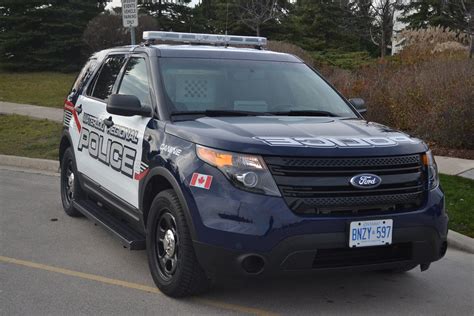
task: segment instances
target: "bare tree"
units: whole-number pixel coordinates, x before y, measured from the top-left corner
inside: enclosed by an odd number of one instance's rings
[[[261,26],[266,23],[277,18],[282,15],[282,11],[278,4],[278,0],[238,0],[238,6],[241,11],[240,17],[240,21],[255,31],[257,36],[260,36]]]
[[[386,56],[387,49],[391,47],[391,40],[393,28],[393,16],[398,0],[352,0],[352,7],[350,7],[350,11],[359,21],[359,23],[363,25],[363,34],[360,35],[371,41],[380,48],[382,59]]]
[[[120,14],[121,10],[117,10],[117,13],[109,13],[101,14],[97,16],[89,22],[83,34],[82,39],[85,45],[84,50],[85,55],[89,56],[92,53],[107,48],[130,44],[130,39],[129,30],[122,25],[122,18]],[[137,28],[138,39],[140,42],[143,31],[158,30],[158,25],[156,19],[150,16],[143,15],[139,15],[139,25]]]
[[[370,31],[371,38],[373,43],[379,47],[381,51],[381,58],[385,58],[387,48],[390,48],[390,40],[392,35],[393,25],[393,16],[397,0],[375,0],[371,3],[373,14],[373,27]]]

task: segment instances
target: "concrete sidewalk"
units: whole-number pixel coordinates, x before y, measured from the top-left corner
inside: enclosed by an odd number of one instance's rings
[[[35,118],[43,119],[47,119],[52,121],[61,122],[63,121],[63,109],[45,107],[25,104],[19,104],[0,101],[0,114],[14,114],[23,115]],[[451,175],[457,175],[474,180],[474,160],[455,158],[450,157],[436,156],[435,158],[437,162],[440,173]]]
[[[63,109],[47,107],[32,105],[24,104],[20,104],[0,101],[0,114],[14,114],[23,115],[35,118],[42,119],[47,119],[53,121],[59,122],[63,122]]]
[[[437,163],[439,171],[444,174],[451,175],[456,175],[470,179],[474,180],[474,160],[448,157],[440,156],[436,156],[435,159]]]

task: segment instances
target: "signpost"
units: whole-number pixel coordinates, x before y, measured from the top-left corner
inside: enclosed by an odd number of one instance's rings
[[[138,19],[137,0],[122,0],[122,14],[123,26],[126,27],[130,28],[131,38],[131,44],[134,45],[136,44],[135,35],[135,29],[138,25]]]

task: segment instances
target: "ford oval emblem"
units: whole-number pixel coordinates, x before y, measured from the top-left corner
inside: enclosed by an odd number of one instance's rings
[[[381,184],[382,180],[379,176],[372,174],[360,174],[351,178],[350,181],[351,185],[358,188],[365,189],[372,189],[377,187]]]

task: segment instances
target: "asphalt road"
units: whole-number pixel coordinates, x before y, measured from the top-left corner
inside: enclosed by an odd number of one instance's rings
[[[236,280],[219,282],[210,293],[198,298],[179,300],[170,299],[156,290],[148,270],[145,251],[133,252],[124,248],[101,228],[84,218],[70,218],[63,213],[59,197],[59,180],[58,176],[17,171],[0,166],[0,315],[87,314],[118,315],[139,314],[293,314],[333,314],[438,315],[474,315],[474,256],[449,249],[447,256],[423,273],[418,270],[401,275],[388,275],[380,273],[319,273],[311,276],[260,280]]]

